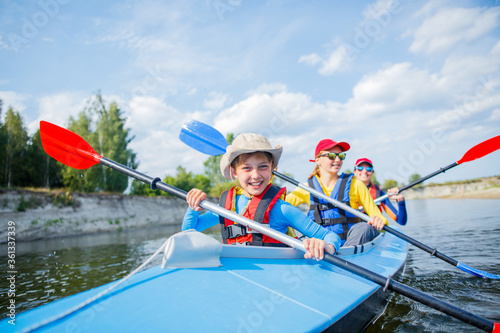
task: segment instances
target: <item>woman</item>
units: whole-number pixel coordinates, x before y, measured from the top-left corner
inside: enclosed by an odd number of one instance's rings
[[[348,246],[359,245],[370,241],[376,237],[381,229],[388,223],[375,204],[366,186],[350,174],[339,173],[350,146],[347,142],[336,142],[330,139],[323,139],[317,145],[315,151],[315,159],[310,161],[316,163],[316,167],[308,180],[308,186],[326,194],[337,200],[349,205],[356,210],[361,205],[371,218],[368,223],[362,222],[360,218],[348,212],[338,208],[326,201],[315,197],[305,190],[299,187],[286,197],[286,201],[295,206],[305,203],[309,205],[308,216],[323,227],[338,234],[341,239],[341,245]]]
[[[397,187],[388,189],[389,198],[390,197],[398,202],[398,210],[393,206],[388,197],[379,203],[376,204],[381,212],[383,208],[391,218],[399,224],[404,225],[407,223],[407,215],[404,197],[399,191]],[[356,178],[364,183],[369,190],[371,195],[374,200],[379,197],[386,194],[381,190],[379,186],[372,182],[372,178],[374,170],[372,161],[367,158],[361,158],[356,161],[354,169],[354,173]]]
[[[277,167],[282,151],[281,145],[274,149],[266,138],[258,134],[246,133],[236,137],[232,144],[228,146],[220,162],[220,168],[225,179],[238,180],[239,184],[228,191],[223,192],[219,201],[219,205],[260,223],[267,224],[272,228],[286,234],[289,227],[298,230],[310,238],[303,241],[306,251],[304,258],[310,258],[323,259],[325,250],[333,255],[340,247],[340,240],[338,236],[314,223],[298,209],[288,204],[284,200],[285,188],[280,188],[271,184],[273,170]],[[192,189],[187,195],[188,208],[183,221],[182,230],[195,229],[200,231],[220,223],[223,242],[227,244],[240,244],[258,246],[286,246],[278,241],[211,212],[200,215],[202,208],[198,205],[207,197],[205,193],[198,189]]]

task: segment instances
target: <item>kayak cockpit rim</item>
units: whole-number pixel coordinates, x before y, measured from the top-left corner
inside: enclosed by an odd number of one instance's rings
[[[304,259],[304,252],[291,248],[263,247],[239,245],[224,245],[222,247],[222,251],[220,255],[221,258],[248,258],[271,259]],[[364,253],[370,250],[378,244],[382,240],[386,233],[381,233],[375,239],[367,243],[361,245],[345,247],[341,247],[337,254],[343,256]]]

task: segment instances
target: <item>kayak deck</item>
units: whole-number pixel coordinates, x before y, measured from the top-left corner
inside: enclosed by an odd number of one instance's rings
[[[301,252],[291,249],[224,246],[220,260],[222,267],[206,268],[162,268],[157,266],[136,274],[108,294],[70,315],[40,328],[36,332],[49,331],[73,332],[146,331],[176,331],[205,332],[236,331],[240,332],[271,331],[297,332],[335,330],[340,328],[336,323],[345,327],[356,320],[362,330],[367,323],[363,323],[360,317],[349,319],[353,313],[367,307],[367,300],[381,299],[382,287],[372,282],[324,262],[304,259]],[[407,243],[389,234],[384,234],[360,253],[354,255],[352,249],[341,249],[341,255],[344,259],[387,277],[401,271],[405,264],[407,253]],[[22,331],[76,306],[110,286],[115,282],[50,303],[16,316],[16,326],[9,325],[5,320],[0,323],[0,332]],[[377,314],[370,314],[370,321]]]

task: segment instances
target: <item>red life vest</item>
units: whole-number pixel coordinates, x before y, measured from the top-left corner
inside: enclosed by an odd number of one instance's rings
[[[237,223],[222,216],[219,216],[222,237],[224,244],[243,244],[255,246],[263,246],[286,247],[288,246],[272,238]],[[270,184],[259,196],[255,196],[251,198],[247,208],[243,216],[262,224],[269,225],[269,213],[276,203],[279,198],[284,199],[286,192],[286,188],[280,188],[274,185]],[[236,199],[236,187],[232,187],[231,189],[222,193],[219,200],[219,205],[229,210],[236,211],[235,207]]]
[[[369,189],[369,191],[373,199],[374,200],[380,197],[380,191],[381,191],[379,186],[373,183],[371,183]],[[376,203],[376,204],[380,211],[382,212],[381,202],[380,204],[380,202]]]

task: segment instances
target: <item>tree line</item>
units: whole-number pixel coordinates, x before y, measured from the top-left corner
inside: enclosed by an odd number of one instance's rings
[[[47,155],[43,149],[39,129],[30,137],[20,113],[9,106],[4,114],[3,103],[0,99],[0,187],[11,188],[31,188],[62,189],[87,193],[98,192],[123,193],[128,187],[130,194],[151,196],[170,195],[159,190],[153,190],[147,185],[137,180],[133,180],[129,189],[129,177],[99,164],[85,170],[79,170],[63,165]],[[101,95],[98,93],[88,99],[85,108],[75,117],[69,116],[66,128],[76,133],[86,140],[99,154],[136,170],[139,164],[136,154],[129,146],[134,137],[126,127],[123,112],[114,101],[106,106]],[[165,175],[164,182],[187,191],[194,187],[204,190],[209,196],[218,197],[222,192],[235,184],[224,178],[219,170],[220,156],[212,156],[204,161],[204,174],[194,174],[182,166],[178,166],[175,175]],[[385,189],[397,186],[397,181],[387,179],[382,187]],[[273,182],[279,186],[285,186],[284,182],[274,177]],[[230,144],[235,135],[229,134],[226,139]],[[410,177],[410,182],[421,177],[416,174]]]
[[[129,177],[99,164],[85,170],[79,170],[66,166],[52,158],[44,151],[41,140],[39,128],[31,137],[20,113],[10,106],[4,111],[3,103],[0,99],[0,187],[10,188],[31,188],[62,189],[87,193],[96,192],[123,193],[129,186]],[[122,111],[115,101],[106,106],[101,95],[98,93],[88,99],[85,108],[75,117],[70,116],[65,128],[78,134],[88,142],[99,154],[135,170],[139,164],[135,153],[129,146],[134,137],[125,126],[125,119]],[[210,195],[217,196],[224,190],[234,185],[221,176],[219,169],[220,156],[211,156],[204,163],[205,173],[196,175],[179,165],[175,176],[166,175],[163,181],[186,191],[194,187],[202,189]],[[154,196],[167,194],[158,190],[154,191],[147,185],[134,179],[129,190],[130,194]],[[233,136],[231,133],[227,138],[231,143]]]
[[[78,170],[65,166],[47,155],[43,149],[39,128],[31,137],[19,112],[9,105],[3,117],[4,107],[0,99],[0,186],[11,188],[27,187],[52,189],[65,188],[71,191],[90,192],[123,192],[128,186],[128,176],[114,172],[99,165],[83,170]],[[82,136],[98,153],[134,169],[138,166],[136,155],[128,146],[132,139],[129,129],[125,128],[125,119],[122,112],[115,102],[105,105],[101,95],[98,93],[87,100],[87,104],[77,117],[70,116],[66,128]]]

